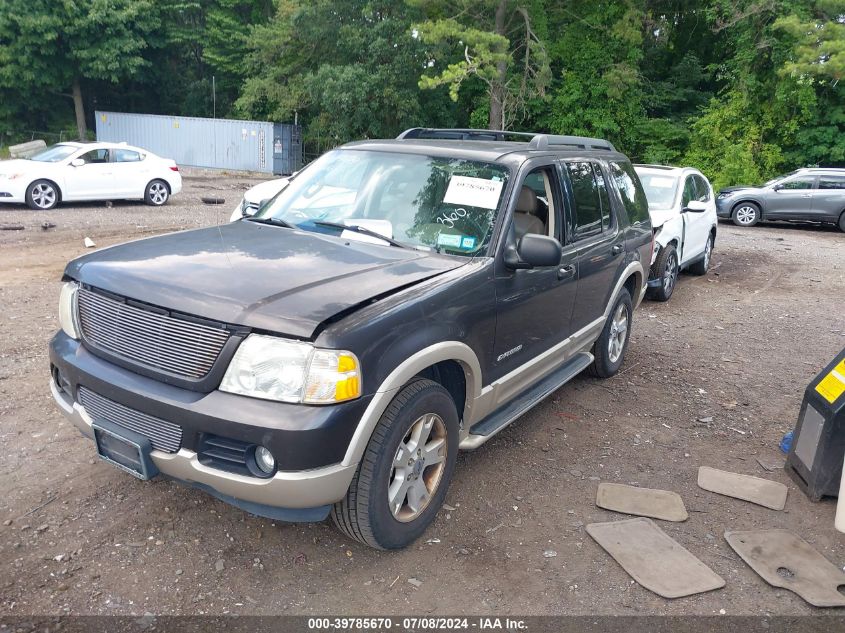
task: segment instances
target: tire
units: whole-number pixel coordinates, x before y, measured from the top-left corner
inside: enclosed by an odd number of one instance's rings
[[[714,239],[712,233],[708,238],[705,248],[704,257],[689,267],[690,272],[695,275],[702,276],[706,274],[709,268],[710,262],[711,261]]]
[[[166,182],[162,180],[157,179],[149,182],[145,190],[144,200],[147,205],[156,206],[161,206],[165,204],[169,198],[170,192],[169,188]]]
[[[459,420],[454,402],[447,390],[438,383],[420,378],[406,385],[393,400],[378,422],[344,499],[334,505],[331,514],[334,523],[346,536],[377,549],[398,549],[406,547],[420,536],[433,521],[443,502],[454,470],[458,450]],[[408,453],[408,445],[414,441],[413,430],[429,433],[425,445],[436,451],[429,456],[440,461],[433,463],[413,460],[414,452]],[[405,472],[403,477],[398,470],[397,461]],[[428,499],[416,494],[422,491],[428,494]],[[389,497],[398,503],[395,509]]]
[[[662,281],[659,286],[647,288],[647,296],[652,300],[664,302],[669,300],[673,293],[680,271],[680,266],[678,254],[674,245],[669,244],[661,250],[655,263],[655,269],[656,277]]]
[[[633,310],[631,298],[627,289],[622,289],[611,311],[603,330],[593,347],[594,361],[589,368],[591,375],[601,378],[608,378],[616,374],[622,365],[630,338]],[[623,330],[619,329],[618,317],[624,314],[625,325]],[[610,346],[612,338],[618,342],[614,346],[616,352],[611,352]],[[623,337],[620,345],[618,341],[618,337],[620,330]]]
[[[843,211],[843,212],[840,216],[838,224],[839,228],[842,232],[845,232],[845,211]]]
[[[761,212],[760,208],[757,204],[750,202],[744,202],[737,205],[733,211],[731,216],[735,225],[745,227],[750,227],[755,225],[761,220]]]
[[[54,208],[58,203],[60,199],[60,192],[57,186],[52,181],[42,179],[37,180],[30,184],[26,191],[25,198],[28,207],[35,210],[48,210]]]

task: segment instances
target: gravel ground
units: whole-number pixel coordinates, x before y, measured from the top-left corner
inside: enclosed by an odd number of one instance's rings
[[[24,224],[25,230],[0,233],[0,615],[63,614],[318,614],[322,613],[437,614],[821,614],[790,592],[769,587],[735,555],[722,538],[725,529],[788,528],[805,538],[838,567],[845,565],[845,537],[833,530],[834,501],[810,502],[783,472],[778,441],[794,425],[805,385],[845,344],[845,234],[819,227],[763,226],[744,230],[721,224],[711,271],[706,277],[683,276],[670,303],[645,302],[635,315],[633,337],[622,373],[604,382],[580,376],[476,452],[461,455],[446,506],[422,540],[403,552],[383,553],[351,543],[328,523],[284,525],[250,515],[173,482],[140,482],[95,459],[94,448],[57,411],[48,390],[47,342],[57,327],[56,303],[63,264],[84,252],[83,239],[90,236],[99,247],[163,232],[223,222],[254,178],[199,174],[185,176],[185,191],[160,210],[129,203],[75,205],[40,214],[16,207],[0,208],[0,225]],[[679,600],[665,600],[636,585],[585,533],[585,524],[625,517],[594,507],[595,489],[601,480],[679,491],[691,514],[687,523],[659,525],[727,581],[725,589]],[[790,486],[786,510],[778,512],[699,490],[695,477],[700,464],[770,478]],[[203,205],[198,198],[209,193],[227,198],[221,207]],[[44,220],[57,227],[42,231]]]

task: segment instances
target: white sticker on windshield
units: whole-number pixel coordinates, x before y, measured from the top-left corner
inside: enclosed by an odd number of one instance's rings
[[[464,205],[488,209],[496,209],[504,182],[464,176],[452,176],[449,183],[443,202],[449,204]]]
[[[674,185],[674,179],[665,177],[652,176],[649,181],[649,186],[657,188],[672,188]]]

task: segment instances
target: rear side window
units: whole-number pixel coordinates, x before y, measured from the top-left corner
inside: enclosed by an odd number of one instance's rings
[[[591,162],[566,162],[565,164],[571,181],[575,206],[575,240],[602,233],[602,209],[599,188]]]
[[[619,191],[629,219],[632,224],[644,222],[649,220],[648,202],[645,193],[632,165],[627,162],[609,162],[611,176]]]
[[[118,149],[114,151],[115,162],[137,162],[142,160],[142,155],[138,152],[131,150],[122,149]]]
[[[837,176],[820,176],[818,188],[830,190],[833,189],[845,190],[845,177]]]

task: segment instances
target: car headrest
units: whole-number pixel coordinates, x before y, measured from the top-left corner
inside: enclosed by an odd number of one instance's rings
[[[522,186],[519,195],[516,208],[517,212],[527,213],[532,215],[536,213],[538,202],[536,194],[532,189],[526,186]]]

